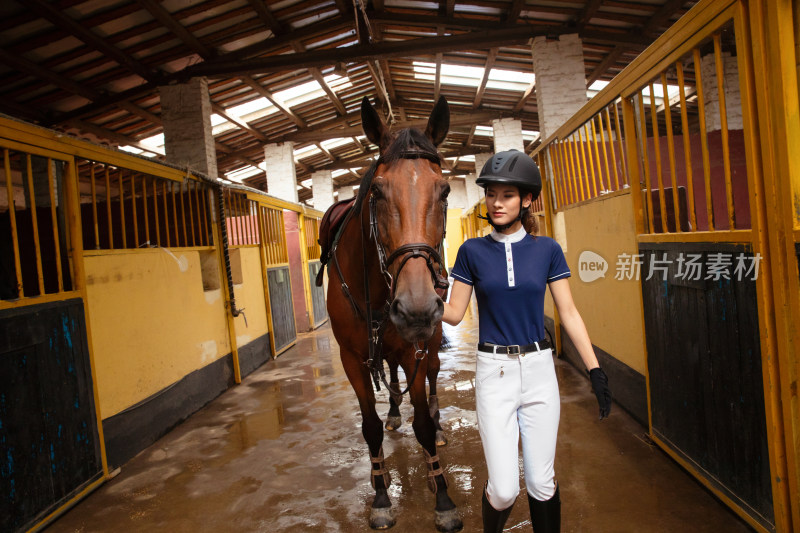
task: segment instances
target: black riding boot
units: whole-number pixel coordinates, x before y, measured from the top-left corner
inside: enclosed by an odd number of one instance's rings
[[[557,484],[555,493],[549,500],[543,501],[536,500],[528,493],[528,500],[530,509],[531,521],[534,533],[560,533],[561,513],[560,491]]]
[[[504,510],[496,510],[490,503],[486,494],[486,487],[484,487],[482,499],[482,514],[484,530],[484,533],[501,533],[510,514],[513,504]]]

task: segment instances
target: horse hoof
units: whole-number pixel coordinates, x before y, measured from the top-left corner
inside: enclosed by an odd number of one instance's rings
[[[370,513],[370,518],[369,523],[371,528],[377,530],[385,530],[394,526],[396,522],[394,514],[393,507],[387,507],[383,508],[371,508]]]
[[[457,508],[445,511],[435,511],[435,525],[437,530],[444,533],[455,533],[463,529],[463,524]]]
[[[402,423],[402,419],[401,416],[389,416],[386,421],[385,426],[386,429],[391,431],[396,429],[400,427]]]
[[[435,442],[436,446],[446,446],[448,442],[446,438],[443,430],[437,430],[436,433],[435,438]]]

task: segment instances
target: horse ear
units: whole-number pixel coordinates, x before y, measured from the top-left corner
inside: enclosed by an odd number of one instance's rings
[[[382,139],[386,128],[382,120],[379,115],[372,106],[367,96],[363,97],[361,105],[361,109],[362,129],[369,140],[374,144],[380,148]]]
[[[440,96],[431,114],[424,134],[432,141],[435,146],[441,145],[448,133],[450,120],[449,106],[444,96]]]

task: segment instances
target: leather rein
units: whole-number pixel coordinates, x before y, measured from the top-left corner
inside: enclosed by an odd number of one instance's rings
[[[338,243],[332,250],[331,255],[342,285],[342,291],[349,300],[355,311],[367,323],[368,333],[369,357],[363,363],[369,368],[376,390],[380,391],[381,380],[392,396],[397,398],[396,403],[409,389],[415,379],[420,363],[428,353],[427,340],[421,348],[418,343],[414,343],[415,353],[415,364],[406,389],[401,392],[393,390],[386,380],[383,362],[382,339],[390,308],[395,296],[397,280],[402,270],[409,260],[415,258],[423,258],[430,273],[435,289],[447,289],[449,285],[446,277],[441,275],[444,269],[441,253],[446,232],[447,214],[447,201],[443,207],[443,225],[442,238],[437,249],[425,243],[411,243],[403,244],[387,255],[385,247],[382,243],[377,218],[376,199],[374,194],[370,194],[369,203],[369,237],[361,224],[363,266],[365,274],[365,311],[363,311],[353,297],[341,271],[336,254]],[[369,275],[367,271],[367,260],[366,243],[368,237],[373,240],[378,254],[380,270],[388,290],[388,296],[381,311],[373,310],[370,293]],[[438,153],[419,149],[413,149],[400,152],[400,159],[426,159],[441,166],[441,159]],[[394,276],[388,271],[394,261],[399,261],[399,266]],[[381,156],[368,172],[373,172],[383,162]],[[343,223],[343,228],[356,210],[352,209]],[[363,209],[363,202],[358,211],[359,217]],[[368,177],[368,186],[372,181],[372,176]]]

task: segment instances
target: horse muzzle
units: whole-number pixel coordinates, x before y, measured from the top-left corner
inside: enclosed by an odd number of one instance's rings
[[[432,337],[442,317],[444,309],[443,300],[431,290],[431,295],[421,300],[417,298],[413,299],[407,295],[401,294],[397,295],[390,306],[389,317],[401,336],[409,343],[426,341]]]

